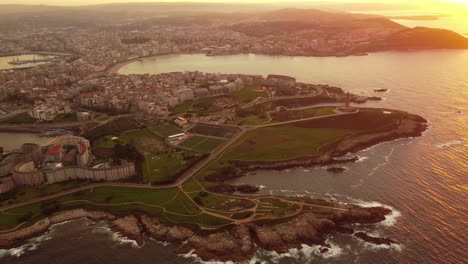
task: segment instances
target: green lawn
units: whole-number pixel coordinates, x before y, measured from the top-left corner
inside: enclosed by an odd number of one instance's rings
[[[30,200],[39,197],[59,192],[61,191],[78,187],[81,183],[77,181],[66,181],[64,182],[51,184],[34,187],[30,187],[26,188],[26,187],[17,188],[14,193],[14,196],[7,201],[9,202],[21,202]],[[0,203],[0,205],[4,205],[8,203],[5,201]]]
[[[77,119],[76,114],[72,113],[67,113],[69,114],[60,114],[51,122],[55,123],[68,122],[73,122],[77,121]]]
[[[126,144],[130,144],[135,146],[141,151],[151,151],[156,152],[161,151],[167,148],[167,146],[164,139],[154,133],[150,129],[147,128],[143,129],[135,130],[126,132],[119,136],[110,135],[102,137],[97,141],[97,146],[105,148],[113,148],[117,143]],[[115,137],[118,139],[111,139]]]
[[[322,107],[320,108],[312,108],[300,110],[298,110],[280,111],[271,113],[272,120],[276,122],[282,122],[307,118],[327,116],[336,114],[334,110],[336,108],[332,107]]]
[[[221,139],[205,137],[201,136],[194,136],[182,143],[181,146],[184,147],[191,149],[196,152],[209,154],[220,146],[225,143],[225,140]]]
[[[167,153],[158,154],[154,154],[147,152],[144,153],[145,157],[145,161],[142,166],[143,166],[143,171],[145,182],[157,184],[158,183],[164,183],[172,179],[172,176],[181,171],[191,163],[191,159],[187,157],[197,157],[196,154],[183,150],[174,150]]]
[[[275,126],[273,127],[265,127],[250,131],[245,134],[224,153],[223,159],[234,160],[257,161],[275,161],[288,160],[318,154],[320,147],[356,132],[352,130],[321,128],[310,128],[312,129],[297,128],[293,126]]]
[[[158,135],[164,138],[166,138],[172,135],[183,133],[183,130],[172,124],[168,123],[163,123],[150,127],[151,128],[149,129]]]
[[[58,204],[60,209],[74,208],[84,206],[99,209],[99,208],[109,210],[116,213],[129,213],[138,210],[154,216],[162,217],[161,220],[182,223],[196,223],[206,225],[221,225],[228,224],[230,221],[203,214],[196,204],[188,197],[177,188],[157,189],[150,189],[119,187],[97,187],[51,200],[47,202],[37,203],[8,210],[4,212],[0,213],[0,230],[7,230],[13,228],[29,219],[33,216],[37,216],[25,225],[27,226],[44,217],[47,216],[43,210],[45,204]],[[219,198],[227,200],[229,198]],[[163,216],[163,210],[166,210]]]
[[[263,91],[258,91],[256,90],[252,87],[247,87],[232,93],[229,95],[235,100],[241,103],[248,103],[258,98],[259,97],[267,97],[267,93]]]
[[[252,114],[245,117],[237,117],[233,120],[229,122],[230,124],[239,125],[260,125],[269,123],[269,121],[267,118]]]
[[[196,177],[201,180],[208,176],[215,176],[221,172],[227,175],[232,172],[231,161],[242,161],[249,162],[262,161],[266,162],[290,160],[305,157],[316,157],[327,151],[332,144],[344,138],[355,134],[372,133],[386,131],[396,128],[405,114],[400,112],[392,111],[391,114],[384,114],[384,110],[380,109],[360,109],[359,113],[351,115],[342,115],[319,119],[298,122],[286,125],[282,125],[258,128],[247,132],[226,150],[220,158],[211,162],[203,169],[196,174]],[[324,115],[330,113],[330,109],[322,109],[318,110],[308,110],[316,114]]]
[[[182,115],[187,113],[192,108],[194,101],[192,100],[188,101],[186,101],[178,105],[171,109],[170,110],[171,114],[174,115]]]

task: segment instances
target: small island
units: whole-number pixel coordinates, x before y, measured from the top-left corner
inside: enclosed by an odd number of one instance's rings
[[[62,135],[47,146],[25,144],[21,149],[2,158],[1,167],[4,173],[0,180],[0,248],[9,248],[22,244],[25,240],[46,231],[51,225],[79,218],[87,218],[93,221],[107,221],[113,229],[135,240],[141,245],[146,237],[179,245],[176,254],[192,252],[204,260],[229,261],[249,261],[259,248],[284,253],[304,245],[321,245],[324,252],[328,246],[325,241],[328,235],[336,233],[351,235],[370,243],[399,243],[392,239],[373,237],[365,233],[354,233],[354,224],[374,224],[383,221],[392,210],[382,207],[364,207],[308,197],[290,197],[255,194],[260,189],[255,186],[232,186],[225,181],[260,170],[282,170],[290,168],[319,166],[330,167],[343,172],[338,165],[356,161],[358,157],[342,158],[347,154],[354,153],[379,143],[407,137],[418,137],[427,127],[427,121],[417,115],[389,109],[365,108],[353,106],[371,99],[347,93],[338,87],[300,83],[288,76],[272,75],[257,78],[257,84],[245,85],[246,76],[238,76],[197,91],[206,94],[173,106],[164,119],[122,113],[92,122],[64,122],[63,127],[75,125],[75,135]],[[61,122],[40,124],[17,124],[16,127],[42,129],[59,128]]]

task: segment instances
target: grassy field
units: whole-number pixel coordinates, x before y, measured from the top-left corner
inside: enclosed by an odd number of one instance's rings
[[[233,136],[237,131],[238,133],[238,129],[234,128],[205,124],[197,124],[197,125],[190,129],[189,132],[193,134],[197,134],[209,136],[214,137],[229,138]]]
[[[260,161],[275,161],[288,160],[318,154],[321,147],[342,138],[355,132],[352,130],[321,128],[314,128],[308,129],[298,128],[289,126],[267,127],[258,129],[248,132],[235,143],[224,153],[223,158],[231,160]]]
[[[237,117],[233,120],[229,122],[230,124],[239,125],[260,125],[269,123],[269,122],[268,118],[263,117],[259,115],[252,115],[254,114],[243,117]]]
[[[21,187],[23,188],[18,188],[14,191],[14,195],[7,201],[0,201],[0,205],[5,205],[9,202],[22,202],[30,200],[34,198],[56,193],[61,191],[78,187],[81,184],[85,184],[77,181],[66,181],[64,182],[51,184],[38,186],[33,188],[29,188]]]
[[[252,87],[248,87],[232,93],[229,95],[235,100],[241,103],[248,103],[258,98],[259,97],[267,97],[267,93],[263,91],[258,91],[256,90]]]
[[[290,160],[305,157],[316,157],[321,155],[331,146],[336,142],[354,134],[370,133],[390,130],[397,127],[402,117],[402,113],[396,112],[389,114],[384,114],[382,110],[376,109],[363,109],[357,114],[350,115],[332,116],[328,118],[298,122],[293,124],[264,127],[247,132],[227,149],[219,159],[213,161],[196,175],[200,180],[206,176],[216,174],[222,169],[230,166],[230,161],[245,161],[249,162],[262,161],[269,162]],[[324,114],[331,113],[326,109],[321,110],[314,110],[314,114]]]
[[[220,146],[226,141],[222,139],[221,139],[205,137],[201,136],[194,136],[182,143],[181,146],[187,148],[191,149],[194,151],[208,154]]]
[[[124,144],[130,144],[136,146],[140,151],[147,152],[157,152],[165,150],[167,146],[164,140],[149,129],[145,128],[146,129],[135,130],[128,132],[126,132],[119,136],[108,135],[100,138],[97,142],[97,147],[110,148],[114,147],[117,143]],[[115,137],[118,139],[111,139]]]
[[[75,113],[69,113],[67,114],[60,114],[51,122],[56,123],[69,122],[73,122],[77,121],[77,117]]]
[[[320,108],[313,108],[301,110],[280,111],[271,113],[271,117],[274,122],[282,122],[307,118],[326,116],[336,114],[334,111],[335,107],[322,107]]]
[[[48,215],[46,209],[47,205],[57,205],[60,210],[81,206],[108,210],[115,213],[127,213],[135,211],[142,211],[150,215],[159,216],[163,222],[191,223],[212,226],[230,224],[229,220],[218,218],[207,214],[203,214],[197,205],[185,194],[177,188],[157,189],[149,189],[118,187],[95,187],[95,188],[64,196],[47,202],[28,205],[13,209],[7,210],[0,215],[0,230],[8,230],[35,216],[29,224]],[[219,196],[207,198],[208,201],[216,201],[216,203],[227,202],[227,198]]]
[[[170,110],[171,114],[174,115],[183,115],[190,111],[193,105],[194,101],[192,100],[188,101],[186,101],[176,106],[171,109]]]
[[[187,157],[199,157],[194,153],[183,150],[176,150],[165,153],[157,154],[145,153],[145,161],[142,166],[143,166],[143,170],[145,182],[157,184],[160,183],[165,183],[171,180],[173,176],[181,171],[187,167],[190,163],[191,158]]]
[[[218,96],[216,97],[210,97],[202,98],[194,100],[187,101],[180,104],[171,109],[170,110],[171,114],[174,115],[184,115],[188,113],[191,113],[199,115],[205,115],[222,110],[214,104],[215,100],[220,97],[222,97],[223,96]]]
[[[164,138],[166,138],[169,136],[181,133],[183,133],[183,131],[181,129],[174,125],[169,123],[163,123],[161,124],[160,124],[150,127],[151,132],[152,131],[158,135]]]

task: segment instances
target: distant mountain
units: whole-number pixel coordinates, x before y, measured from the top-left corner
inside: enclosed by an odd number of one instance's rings
[[[339,31],[367,28],[370,29],[404,29],[405,27],[399,24],[381,16],[344,13],[335,13],[312,9],[284,9],[265,13],[255,16],[250,20],[231,25],[231,29],[245,34],[251,36],[260,37],[268,35],[280,35],[293,33],[304,30]]]
[[[468,48],[468,39],[461,35],[450,30],[418,27],[416,28],[403,30],[389,36],[385,41],[385,47],[393,49],[463,49]]]

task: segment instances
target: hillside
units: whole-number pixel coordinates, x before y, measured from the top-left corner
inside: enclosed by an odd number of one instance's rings
[[[281,35],[294,33],[305,30],[312,30],[323,31],[327,33],[331,31],[338,31],[366,29],[371,29],[375,30],[382,29],[400,30],[405,28],[405,27],[386,18],[378,16],[344,13],[335,13],[312,9],[284,9],[260,14],[251,19],[230,26],[230,29],[254,37],[261,37],[269,35]]]
[[[386,47],[394,49],[440,49],[444,48],[451,49],[461,49],[468,48],[468,39],[461,35],[452,31],[443,29],[438,29],[418,27],[413,29],[406,29],[391,35],[386,39],[385,44]]]

